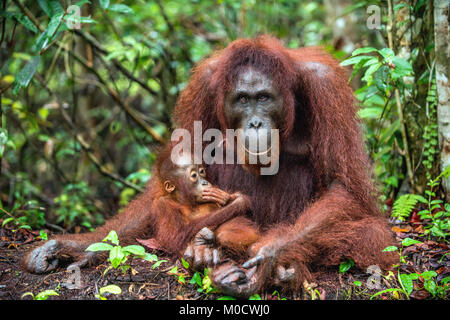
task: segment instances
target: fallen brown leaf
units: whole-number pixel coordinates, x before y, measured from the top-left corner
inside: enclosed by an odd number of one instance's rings
[[[417,300],[423,300],[427,298],[430,294],[425,290],[422,290],[418,291],[414,291],[410,294],[410,298],[411,297]]]

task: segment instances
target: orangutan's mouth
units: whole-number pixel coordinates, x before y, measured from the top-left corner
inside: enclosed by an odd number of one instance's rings
[[[272,144],[267,150],[260,152],[254,152],[250,151],[246,146],[245,148],[245,143],[243,146],[246,153],[251,155],[254,156],[259,156],[268,154],[271,150],[272,148]]]

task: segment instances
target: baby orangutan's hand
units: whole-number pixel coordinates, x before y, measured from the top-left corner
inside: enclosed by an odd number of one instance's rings
[[[229,202],[231,198],[230,194],[218,188],[214,187],[208,187],[203,190],[202,198],[204,202],[211,202],[219,204],[220,206],[224,206]]]

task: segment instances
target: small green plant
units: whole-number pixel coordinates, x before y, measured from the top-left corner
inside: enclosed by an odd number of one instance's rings
[[[100,251],[108,251],[109,253],[108,261],[112,264],[105,270],[104,274],[113,268],[121,271],[124,275],[132,267],[126,263],[129,257],[132,256],[146,260],[146,261],[155,262],[152,267],[153,269],[159,266],[162,263],[167,261],[165,260],[158,260],[157,256],[146,252],[144,247],[137,245],[131,245],[124,247],[119,246],[118,234],[113,230],[102,240],[103,242],[99,243],[95,243],[90,245],[86,250],[87,251],[95,252]],[[108,240],[111,244],[106,243]]]
[[[385,293],[391,293],[395,294],[402,293],[408,300],[415,287],[413,282],[419,280],[423,281],[423,288],[430,293],[434,297],[438,297],[442,298],[446,296],[446,293],[449,289],[448,283],[450,279],[450,276],[441,280],[441,285],[439,285],[435,279],[438,274],[434,271],[426,271],[420,274],[416,273],[412,273],[408,274],[400,272],[400,268],[397,271],[397,280],[401,287],[402,288],[389,288],[378,292],[371,296],[371,300],[375,297]],[[395,251],[399,253],[401,263],[406,263],[405,257],[402,254],[402,249],[395,246],[389,246],[382,251],[387,252],[393,252]],[[402,239],[402,247],[406,247],[423,242],[409,238]],[[394,265],[394,268],[398,268],[400,265]]]
[[[276,296],[278,299],[279,300],[288,300],[285,298],[281,298],[281,297],[280,293],[276,290],[272,293],[272,296]]]
[[[99,289],[98,294],[95,294],[95,297],[101,300],[107,300],[106,296],[105,298],[105,293],[113,294],[118,295],[122,293],[122,291],[120,287],[116,285],[109,285]]]
[[[344,273],[350,269],[350,268],[354,266],[354,261],[351,259],[349,259],[341,263],[339,267],[339,271],[340,273]]]
[[[197,291],[201,293],[209,294],[217,291],[215,287],[212,284],[212,282],[208,274],[211,270],[209,268],[205,268],[203,273],[196,271],[189,282],[191,284],[197,285],[198,287]],[[178,282],[184,285],[186,280],[184,273],[178,272],[178,268],[176,266],[170,270],[169,273],[174,275],[178,278]],[[189,269],[190,266],[188,262],[182,258],[181,261],[185,269]]]
[[[45,290],[35,295],[31,292],[27,292],[22,295],[22,299],[23,298],[26,296],[31,296],[33,300],[46,300],[51,296],[59,296],[59,294],[54,290]]]
[[[443,210],[438,210],[438,212],[434,212],[435,210],[440,209],[442,204],[444,200],[436,199],[436,194],[434,190],[438,187],[442,178],[448,178],[450,175],[450,165],[445,170],[438,175],[435,179],[429,179],[427,184],[428,188],[424,193],[428,196],[424,203],[426,204],[427,208],[417,213],[423,220],[430,219],[430,223],[425,226],[425,234],[430,234],[437,237],[442,238],[446,238],[449,234],[450,224],[449,220],[450,216],[450,205],[446,203]]]
[[[447,178],[450,174],[450,165],[445,170],[438,175],[435,179],[429,179],[427,186],[427,190],[425,190],[426,198],[420,195],[406,194],[398,198],[394,203],[392,211],[392,217],[402,220],[410,216],[412,210],[418,202],[422,203],[426,208],[418,212],[418,214],[422,220],[426,222],[424,234],[427,235],[432,235],[444,239],[449,235],[450,223],[450,204],[446,203],[442,200],[436,198],[436,189],[439,185],[441,178]],[[442,206],[444,207],[442,211]]]
[[[9,212],[2,208],[0,203],[0,214],[2,213],[7,217],[2,221],[1,227],[5,227],[7,225],[12,226],[12,231],[15,232],[20,229],[27,229],[31,230],[33,227],[38,228],[44,225],[45,221],[44,216],[44,208],[40,207],[36,201],[27,201],[24,205],[19,202],[16,203],[10,212]]]
[[[391,216],[399,220],[404,221],[409,217],[413,209],[419,201],[424,201],[424,198],[422,196],[413,194],[404,194],[397,198],[397,199],[394,203],[392,208],[392,212]]]
[[[216,288],[212,285],[212,282],[208,274],[210,270],[211,269],[205,268],[203,273],[199,272],[195,272],[191,279],[189,283],[192,284],[196,284],[198,287],[197,291],[201,293],[205,293],[207,294],[211,293],[216,292]]]
[[[261,296],[260,295],[256,293],[249,297],[249,300],[262,300]]]
[[[55,213],[58,223],[63,223],[66,228],[70,229],[76,222],[92,231],[93,228],[93,223],[100,224],[104,221],[100,214],[91,214],[97,211],[90,198],[90,189],[86,182],[79,182],[81,183],[70,184],[66,185],[60,195],[54,199],[55,205]]]

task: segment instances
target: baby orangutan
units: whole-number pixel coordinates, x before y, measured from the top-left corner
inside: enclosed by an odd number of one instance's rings
[[[155,175],[159,183],[160,194],[155,200],[152,206],[152,210],[159,222],[152,238],[147,240],[137,240],[142,244],[152,248],[160,249],[178,256],[184,253],[184,257],[191,262],[194,268],[201,262],[210,265],[217,265],[220,261],[219,249],[230,251],[234,256],[246,254],[249,245],[253,244],[258,238],[258,233],[257,229],[250,220],[244,217],[251,209],[251,204],[248,198],[240,193],[229,194],[222,190],[211,185],[206,178],[206,171],[202,165],[193,164],[190,155],[180,158],[174,164],[166,150],[160,155],[156,165]]]

